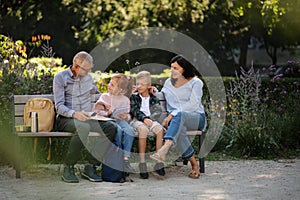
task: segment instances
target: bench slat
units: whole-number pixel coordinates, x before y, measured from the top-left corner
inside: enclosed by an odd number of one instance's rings
[[[24,125],[24,120],[23,116],[21,117],[15,117],[15,125]]]
[[[202,135],[202,131],[188,131],[185,133],[189,136],[191,136]]]
[[[73,135],[73,133],[67,132],[35,132],[37,133],[29,132],[17,132],[17,135],[20,137],[69,137]],[[100,134],[96,132],[91,132],[90,131],[89,136],[99,136]]]
[[[15,105],[15,114],[14,112],[15,116],[18,116],[23,117],[24,113],[24,105],[26,104],[21,104],[23,105]]]
[[[54,103],[54,96],[51,94],[44,94],[42,95],[14,95],[14,104],[26,104],[27,101],[32,98],[47,98],[53,101]],[[101,94],[92,94],[91,97],[91,102],[95,102],[99,99],[100,95]]]
[[[54,100],[54,99],[53,95],[49,94],[44,94],[46,95],[14,95],[14,104],[25,104],[29,99],[34,98],[47,98],[52,100],[53,102]]]

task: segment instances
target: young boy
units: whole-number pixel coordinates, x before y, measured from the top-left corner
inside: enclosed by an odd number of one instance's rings
[[[159,150],[163,144],[163,140],[162,140],[164,132],[162,125],[157,122],[162,112],[159,99],[150,92],[151,88],[151,76],[150,72],[146,71],[142,71],[137,74],[136,79],[136,86],[137,94],[133,94],[130,98],[130,111],[133,118],[131,125],[135,128],[138,133],[138,145],[140,160],[139,166],[140,174],[141,179],[147,179],[149,176],[145,159],[146,143],[147,136],[155,134],[156,136],[156,150]],[[165,175],[164,167],[163,163],[156,163],[154,169],[158,175],[163,176]]]

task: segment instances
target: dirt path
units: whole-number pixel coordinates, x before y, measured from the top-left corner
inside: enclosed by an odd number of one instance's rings
[[[113,199],[118,198],[119,200],[128,199],[170,199],[174,200],[197,199],[209,199],[252,200],[256,199],[285,200],[298,200],[300,197],[300,159],[292,160],[266,161],[245,160],[247,161],[206,161],[206,173],[201,175],[200,179],[194,180],[187,177],[190,167],[188,166],[173,166],[167,168],[167,176],[162,180],[156,179],[152,174],[148,180],[141,180],[138,174],[129,175],[133,182],[127,182],[123,184],[103,182],[99,183],[92,183],[86,180],[80,179],[80,183],[76,184],[66,184],[60,180],[59,166],[52,164],[50,168],[44,167],[40,168],[36,168],[30,172],[29,171],[23,172],[21,179],[14,179],[14,171],[12,168],[5,166],[0,167],[0,199],[27,199],[33,200],[46,199],[64,200],[75,199]]]

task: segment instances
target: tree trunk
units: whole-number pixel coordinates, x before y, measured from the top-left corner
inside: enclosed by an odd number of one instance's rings
[[[247,34],[243,37],[242,37],[240,48],[240,52],[239,63],[240,67],[242,67],[246,68],[247,62],[247,56],[248,46],[250,38],[248,34]]]
[[[277,63],[277,47],[269,44],[268,40],[265,37],[264,39],[264,43],[266,51],[269,56],[272,60],[272,65],[276,65]]]
[[[272,60],[272,64],[275,65],[277,64],[277,47],[272,47],[274,48],[272,58],[271,56]]]

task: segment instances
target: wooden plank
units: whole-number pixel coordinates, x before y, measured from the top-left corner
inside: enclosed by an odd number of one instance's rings
[[[158,93],[154,95],[161,101],[165,101],[165,98],[162,92],[156,92]]]
[[[162,112],[167,112],[166,107],[166,101],[160,101],[160,105],[161,105]]]
[[[17,135],[20,137],[70,137],[74,134],[73,133],[67,132],[35,132],[37,133],[29,132],[17,132]],[[100,136],[100,134],[96,132],[91,132],[90,131],[89,136]]]
[[[17,105],[13,106],[15,107],[15,116],[23,117],[24,113],[24,105],[26,104],[21,104],[23,105]]]
[[[24,120],[23,116],[21,117],[15,117],[15,125],[24,125]]]
[[[22,117],[24,113],[24,107],[27,101],[32,98],[38,98],[42,97],[44,98],[48,98],[53,101],[54,99],[53,95],[15,95],[14,98],[15,116],[17,116]],[[91,101],[92,105],[93,107],[93,105],[98,98],[99,98],[100,94],[93,94],[92,97]]]
[[[47,98],[53,101],[54,103],[54,96],[51,94],[45,94],[43,95],[14,95],[14,104],[25,104],[29,99],[34,98]],[[99,98],[101,94],[91,94],[91,102],[96,102]]]
[[[187,131],[186,134],[190,136],[201,135],[202,135],[202,131]]]
[[[91,102],[94,103],[98,100],[101,95],[102,94],[92,94],[91,97]]]
[[[160,100],[160,104],[161,106],[162,112],[166,112],[166,101],[164,96],[162,92],[158,92],[154,95]]]
[[[48,98],[52,100],[53,102],[54,100],[54,99],[53,95],[49,94],[45,94],[43,95],[14,95],[14,104],[25,104],[29,99],[34,98]]]

